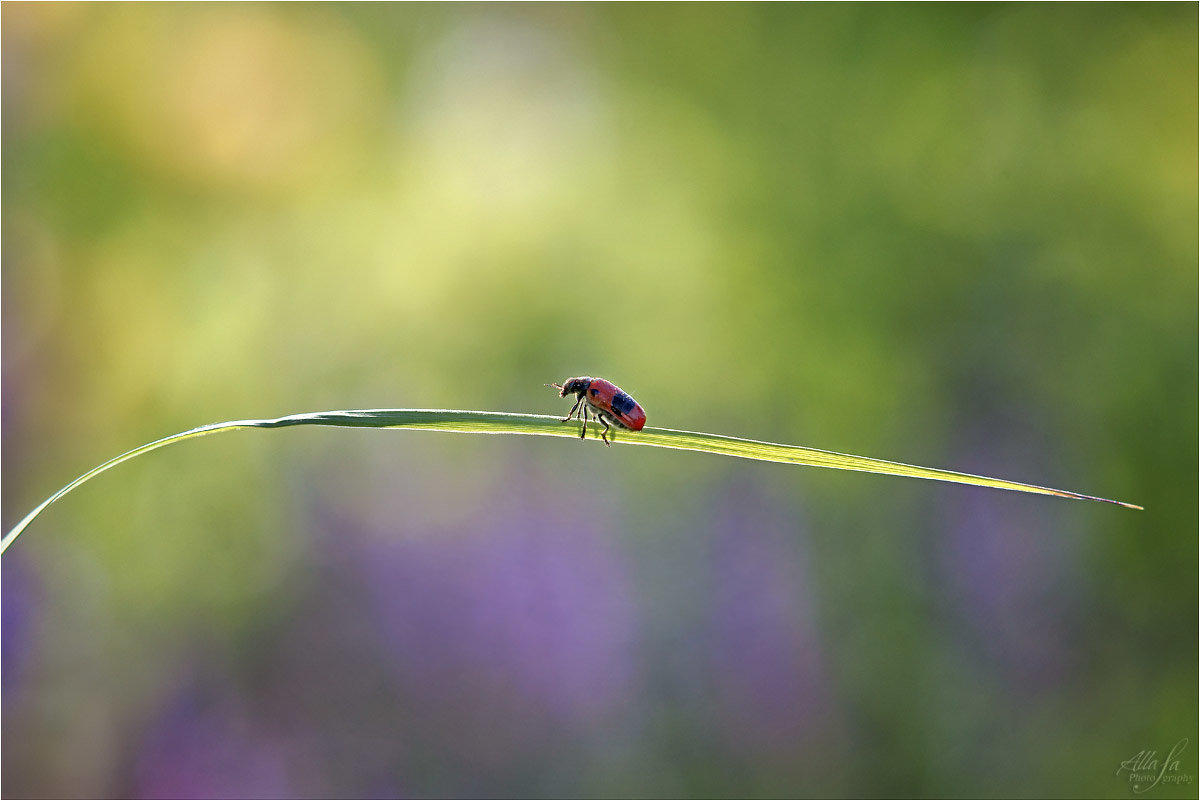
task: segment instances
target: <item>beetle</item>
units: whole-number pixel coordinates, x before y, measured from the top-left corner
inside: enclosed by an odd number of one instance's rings
[[[646,415],[642,407],[630,396],[614,384],[604,379],[584,376],[565,379],[563,384],[547,384],[560,390],[560,398],[572,393],[578,396],[575,404],[563,422],[570,420],[578,411],[583,424],[579,438],[586,436],[589,409],[604,426],[602,437],[606,445],[610,444],[607,435],[611,424],[619,428],[638,431],[645,426]]]

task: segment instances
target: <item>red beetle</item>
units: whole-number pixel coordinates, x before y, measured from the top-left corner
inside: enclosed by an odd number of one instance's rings
[[[564,422],[569,420],[579,411],[583,425],[580,436],[585,437],[589,409],[604,426],[602,437],[606,445],[610,444],[607,437],[610,422],[617,427],[637,431],[645,426],[646,415],[641,406],[630,396],[614,384],[601,378],[576,377],[567,379],[563,384],[548,384],[560,390],[560,398],[573,392],[578,398]]]

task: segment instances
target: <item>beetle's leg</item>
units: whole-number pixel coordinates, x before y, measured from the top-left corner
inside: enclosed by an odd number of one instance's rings
[[[574,416],[576,412],[580,407],[584,400],[583,396],[580,396],[577,400],[575,404],[572,408],[567,417],[563,418],[562,422],[567,422]]]
[[[581,417],[583,424],[581,428],[580,439],[586,438],[585,437],[587,429],[588,415],[587,406],[585,403],[581,408]]]
[[[602,414],[597,417],[604,426],[604,429],[602,433],[602,438],[604,441],[606,446],[610,445],[607,435],[610,427],[606,415]]]

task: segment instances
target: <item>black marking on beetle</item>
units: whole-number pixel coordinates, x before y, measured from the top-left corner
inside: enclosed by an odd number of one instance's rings
[[[611,404],[613,411],[620,415],[626,415],[635,408],[636,402],[627,394],[623,392],[617,392],[614,396]]]
[[[596,396],[600,393],[599,392],[596,388],[592,388],[590,389],[591,395]]]

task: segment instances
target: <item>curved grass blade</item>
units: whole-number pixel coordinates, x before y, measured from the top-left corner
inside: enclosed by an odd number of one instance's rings
[[[405,429],[473,433],[579,437],[579,427],[554,416],[459,410],[382,409],[334,411],[291,415],[273,419],[245,420],[211,424],[150,442],[95,467],[54,493],[5,534],[0,546],[1,554],[42,511],[77,487],[125,461],[173,443],[220,432],[251,428],[276,428],[301,425]],[[1141,510],[1139,505],[1024,483],[802,447],[713,434],[647,427],[639,432],[611,429],[609,436],[614,442],[712,453],[756,460],[911,477],[1076,499],[1106,502]],[[599,432],[593,424],[587,436],[598,440]]]

